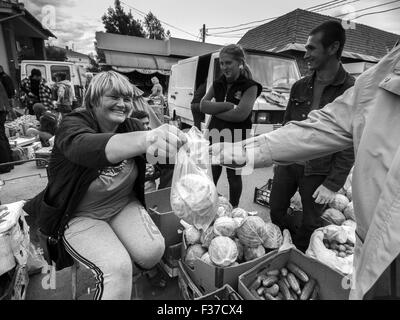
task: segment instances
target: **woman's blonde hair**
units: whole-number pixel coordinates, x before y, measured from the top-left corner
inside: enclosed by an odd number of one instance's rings
[[[232,56],[232,58],[242,64],[241,73],[242,75],[248,79],[253,79],[252,73],[250,68],[246,61],[245,53],[243,49],[240,45],[236,44],[231,44],[222,48],[220,52],[220,55],[224,54],[228,54]]]
[[[100,99],[105,93],[107,91],[111,89],[117,95],[125,96],[133,98],[133,87],[128,78],[114,71],[105,71],[107,72],[102,72],[93,77],[89,85],[84,98],[84,104],[83,106],[87,109],[92,109],[100,104]]]

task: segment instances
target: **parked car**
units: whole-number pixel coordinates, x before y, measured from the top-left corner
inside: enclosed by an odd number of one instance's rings
[[[271,131],[281,125],[283,121],[283,117],[289,98],[290,90],[294,82],[300,79],[301,75],[297,63],[295,59],[281,54],[250,50],[246,50],[247,61],[252,71],[254,79],[263,85],[263,91],[254,104],[252,115],[253,125],[253,135],[257,135]],[[190,106],[195,89],[203,82],[207,82],[207,90],[212,85],[213,81],[221,76],[221,72],[219,64],[219,51],[201,56],[197,56],[182,60],[172,66],[171,75],[169,82],[168,95],[169,116],[183,126],[193,126],[193,119]],[[207,116],[205,121],[202,125],[206,127],[211,116]]]
[[[71,81],[73,90],[74,102],[75,107],[81,105],[83,97],[86,80],[86,70],[80,66],[70,62],[51,61],[39,60],[25,60],[21,62],[21,79],[28,77],[31,73],[31,69],[38,69],[42,72],[42,77],[46,80],[48,85],[51,87],[55,82],[55,75],[58,73],[63,72],[67,74],[67,79]]]

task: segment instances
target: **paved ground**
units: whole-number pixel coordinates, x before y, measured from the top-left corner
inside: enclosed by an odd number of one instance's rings
[[[34,162],[16,166],[12,172],[7,174],[0,174],[0,180],[6,181],[4,185],[0,187],[0,200],[3,204],[31,198],[39,192],[44,189],[47,181],[46,171],[43,169],[37,169]],[[52,300],[71,299],[71,270],[68,268],[56,273],[56,289],[51,289],[45,290],[47,280],[46,275],[38,274],[31,276],[26,299],[31,300]],[[260,187],[265,184],[268,178],[272,176],[272,168],[266,168],[264,169],[257,169],[252,175],[243,177],[243,192],[239,206],[249,211],[256,211],[267,220],[269,219],[269,213],[267,209],[253,202],[255,187]],[[166,299],[180,299],[179,291],[176,278],[170,279],[167,288],[163,290],[154,290],[144,278],[140,278],[134,287],[132,297],[138,299],[157,300]],[[94,280],[90,272],[82,268],[78,269],[78,299],[91,299],[92,293],[90,292],[94,286]],[[228,184],[225,172],[224,170],[218,185],[218,192],[224,195],[228,195]],[[35,238],[32,233],[31,238]]]

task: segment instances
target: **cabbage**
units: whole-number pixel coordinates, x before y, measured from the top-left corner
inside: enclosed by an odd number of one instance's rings
[[[343,212],[345,208],[346,208],[350,201],[349,200],[347,197],[341,194],[336,194],[334,200],[328,205],[332,208],[340,211]]]
[[[296,192],[293,197],[292,197],[290,202],[290,206],[293,210],[294,211],[302,211],[303,209],[301,200],[301,196],[300,196],[299,192]]]
[[[346,219],[349,220],[349,219],[355,221],[355,217],[353,203],[354,202],[350,202],[346,208],[345,209],[343,213]]]
[[[351,201],[352,201],[352,187],[349,187],[345,194],[347,198]]]
[[[242,261],[244,256],[244,248],[239,239],[237,238],[235,238],[234,241],[236,245],[238,250],[238,254],[237,261]]]
[[[215,266],[215,264],[211,261],[210,256],[208,252],[206,252],[201,258],[202,261],[212,266]]]
[[[255,248],[251,248],[245,247],[244,250],[244,255],[245,261],[250,261],[258,258],[264,256],[266,252],[264,247],[261,245]]]
[[[214,223],[214,233],[219,236],[233,237],[235,233],[235,230],[237,226],[236,222],[231,218],[229,217],[219,217]]]
[[[193,226],[181,220],[180,222],[184,227],[185,228],[184,233],[186,242],[188,245],[195,244],[200,242],[201,232],[198,230]]]
[[[279,248],[282,244],[283,240],[282,232],[278,226],[272,223],[266,223],[267,235],[268,235],[264,242],[263,241],[263,246],[267,249],[275,249]]]
[[[268,236],[267,231],[266,225],[262,218],[258,216],[249,216],[244,219],[240,227],[236,229],[237,236],[242,244],[245,246],[255,248],[264,243]]]
[[[185,258],[185,263],[189,265],[190,267],[194,267],[194,263],[196,260],[196,258],[202,259],[200,258],[206,253],[206,249],[204,249],[200,244],[196,244],[189,247],[188,247]]]
[[[218,201],[217,217],[228,216],[230,217],[231,215],[232,210],[232,206],[229,201],[229,200],[222,196],[219,196]]]
[[[238,249],[235,243],[231,238],[222,236],[218,236],[212,240],[208,251],[210,255],[211,261],[218,266],[222,267],[226,267],[231,265],[237,260],[238,254]]]
[[[171,189],[171,206],[175,214],[180,218],[200,229],[206,229],[211,224],[215,217],[216,213],[216,208],[218,197],[214,183],[207,176],[198,174],[187,174],[179,179],[173,186]]]
[[[242,224],[244,220],[244,218],[233,218],[234,222],[235,220],[236,225],[236,229],[240,227]]]
[[[322,215],[322,217],[326,219],[327,221],[336,225],[342,225],[342,224],[346,219],[344,215],[338,210],[333,208],[328,208]]]
[[[216,237],[213,226],[210,226],[207,230],[202,232],[200,239],[201,242],[203,247],[208,248],[213,238],[214,239]]]
[[[356,222],[352,220],[347,220],[341,225],[343,226],[352,227],[350,228],[356,229]]]
[[[234,218],[241,218],[243,219],[247,217],[248,215],[247,211],[241,208],[236,208],[232,210],[231,217]]]

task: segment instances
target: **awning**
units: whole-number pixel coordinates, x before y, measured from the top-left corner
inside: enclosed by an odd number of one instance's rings
[[[164,70],[148,69],[135,68],[112,66],[112,69],[122,73],[130,73],[134,71],[136,71],[143,74],[151,74],[158,73],[164,75],[170,75],[171,73],[171,71]]]
[[[150,55],[114,51],[104,50],[106,60],[106,64],[112,66],[112,68],[120,72],[129,72],[136,71],[147,74],[151,74],[157,72],[163,74],[169,75],[172,65],[176,64],[179,60],[178,58]]]

